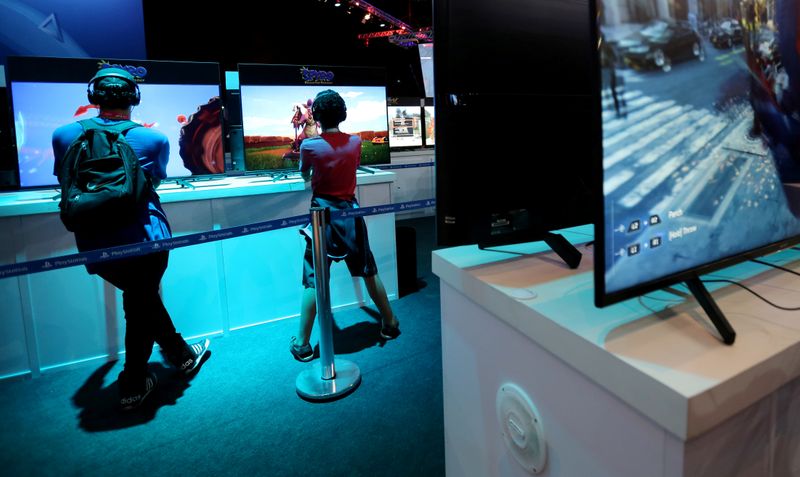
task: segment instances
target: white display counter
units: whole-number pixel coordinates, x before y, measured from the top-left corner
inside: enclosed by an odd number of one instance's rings
[[[396,175],[393,192],[394,201],[398,203],[435,198],[435,170],[434,165],[436,152],[432,149],[418,149],[420,150],[396,151],[391,152],[391,169]],[[435,207],[430,207],[410,211],[398,212],[397,219],[408,219],[435,215]]]
[[[434,251],[432,270],[441,280],[444,413],[447,476],[519,476],[530,475],[515,459],[503,441],[495,400],[502,385],[515,384],[525,392],[538,410],[547,445],[547,464],[540,476],[661,476],[800,476],[800,312],[775,309],[736,286],[717,287],[711,294],[738,334],[734,346],[724,345],[697,302],[677,296],[681,289],[656,292],[600,310],[593,305],[592,246],[577,246],[584,255],[580,268],[570,271],[543,243],[500,247],[523,255],[478,250],[474,245]],[[784,306],[800,306],[800,277],[749,262],[712,274],[738,280]],[[768,259],[800,271],[800,253],[789,249]],[[572,243],[591,241],[591,228],[575,228],[564,234]]]
[[[162,296],[179,332],[188,337],[217,334],[282,318],[295,317],[299,313],[304,242],[296,226],[268,232],[175,249],[170,254],[170,264],[162,282]],[[114,355],[123,349],[124,326],[121,293],[96,276],[90,276],[81,265],[18,277],[0,279],[0,377],[40,372],[78,361]],[[192,183],[196,188],[182,188],[171,182],[157,188],[175,236],[190,234],[309,213],[311,193],[298,176],[275,181],[270,177],[244,176]],[[5,239],[0,242],[0,265],[76,253],[73,236],[60,223],[55,189],[0,194],[0,225]],[[394,213],[366,217],[372,249],[390,300],[397,297]],[[358,172],[357,198],[362,206],[392,204],[394,173],[376,170],[374,174]],[[362,304],[369,299],[360,281],[351,278],[344,264],[334,264],[331,271],[331,302],[334,309]]]

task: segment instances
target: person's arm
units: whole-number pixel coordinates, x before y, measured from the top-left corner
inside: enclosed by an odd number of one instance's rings
[[[169,160],[170,148],[169,139],[163,135],[156,160],[154,162],[154,167],[151,173],[154,187],[157,187],[163,179],[167,178],[167,164]]]
[[[311,167],[310,154],[306,146],[305,148],[306,143],[304,140],[300,147],[300,160],[299,158],[301,176],[306,183],[311,180],[312,169]]]
[[[63,157],[70,145],[79,135],[82,129],[77,122],[57,128],[53,133],[52,138],[52,146],[54,154],[53,174],[58,177]]]
[[[142,168],[151,179],[154,187],[156,187],[160,184],[161,180],[167,177],[167,171],[166,169],[169,158],[170,147],[168,138],[163,134],[157,131],[141,128],[137,128],[127,133],[126,138],[131,145],[140,157],[140,163]]]

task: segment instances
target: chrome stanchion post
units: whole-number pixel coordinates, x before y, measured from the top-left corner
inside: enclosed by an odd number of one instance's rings
[[[329,271],[327,264],[327,251],[325,231],[328,220],[325,213],[330,209],[316,208],[311,208],[312,228],[312,247],[315,276],[315,281],[317,320],[319,333],[320,363],[322,370],[322,379],[332,379],[336,376],[332,336],[332,314],[330,300]]]
[[[345,360],[336,360],[333,347],[332,328],[333,319],[330,301],[329,274],[326,240],[326,224],[329,218],[329,208],[313,207],[311,211],[313,264],[314,264],[317,317],[319,335],[320,357],[319,363],[300,373],[296,381],[296,390],[301,397],[311,400],[321,401],[333,399],[353,391],[361,382],[360,370],[356,364]]]

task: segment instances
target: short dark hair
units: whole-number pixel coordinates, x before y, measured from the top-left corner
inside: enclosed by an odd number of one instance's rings
[[[323,127],[328,128],[339,127],[337,126],[347,118],[347,110],[346,105],[342,97],[335,91],[328,89],[317,94],[312,105],[312,115],[317,122],[321,123]]]

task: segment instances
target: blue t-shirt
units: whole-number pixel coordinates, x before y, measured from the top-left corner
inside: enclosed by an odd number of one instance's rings
[[[147,216],[118,228],[109,229],[97,234],[76,234],[77,248],[82,251],[147,241],[157,240],[171,237],[170,228],[157,194],[153,191],[150,196]],[[128,131],[125,135],[126,140],[136,153],[144,170],[151,178],[155,187],[166,177],[166,166],[169,159],[169,139],[159,131],[144,127],[138,127]],[[75,122],[58,128],[53,133],[52,142],[55,159],[54,172],[56,176],[67,149],[81,133],[83,129],[79,123]],[[97,117],[92,119],[99,124],[113,125],[121,122]]]

